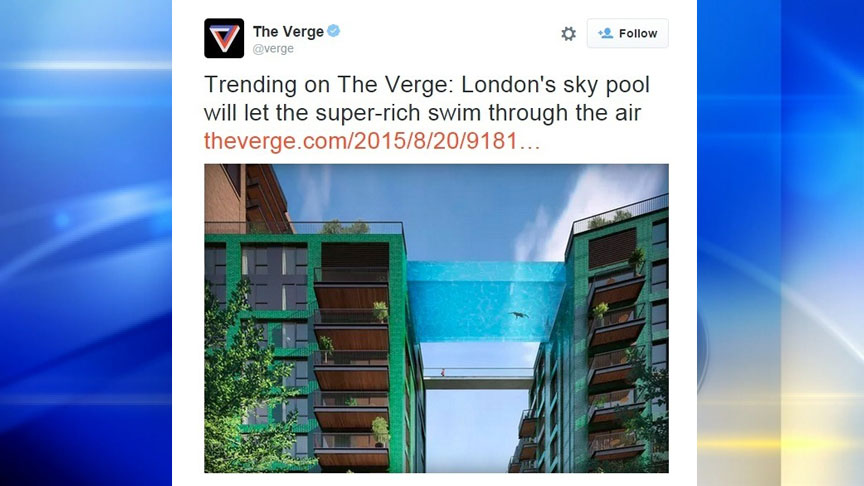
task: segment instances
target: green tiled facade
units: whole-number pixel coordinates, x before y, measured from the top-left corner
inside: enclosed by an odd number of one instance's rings
[[[646,363],[652,363],[652,345],[668,342],[668,329],[652,331],[652,303],[668,301],[668,288],[652,292],[652,273],[656,262],[668,263],[668,243],[662,248],[652,244],[652,232],[655,223],[668,221],[668,209],[663,209],[573,235],[565,261],[567,280],[556,320],[548,341],[541,344],[535,363],[535,381],[529,396],[529,406],[541,417],[537,426],[537,469],[541,472],[586,472],[589,458],[588,413],[590,405],[588,399],[588,377],[591,351],[587,342],[591,312],[587,300],[589,295],[591,278],[612,271],[629,269],[627,259],[589,270],[589,242],[598,238],[636,228],[636,247],[645,249],[646,259],[641,272],[645,277],[645,283],[634,305],[644,304],[645,324],[635,344],[644,346]],[[647,443],[643,457],[652,457],[652,447]],[[651,414],[653,409],[649,404],[642,413]],[[662,459],[662,455],[653,455],[654,460]]]
[[[308,308],[304,310],[252,310],[240,317],[253,317],[259,322],[268,323],[268,341],[276,345],[275,354],[277,358],[292,361],[307,359],[319,348],[312,329],[312,315],[318,307],[314,287],[314,268],[322,266],[322,243],[387,243],[389,248],[389,385],[389,420],[391,439],[389,443],[389,472],[424,472],[425,444],[416,429],[423,426],[423,415],[417,413],[418,397],[423,397],[422,382],[422,370],[418,369],[419,363],[419,348],[408,329],[406,267],[406,251],[402,234],[205,234],[205,246],[225,247],[225,286],[229,293],[240,282],[242,273],[242,245],[290,245],[307,248],[307,296]],[[283,321],[307,322],[309,338],[307,348],[284,348],[273,342],[273,333]],[[308,423],[296,425],[297,434],[309,434],[319,429],[313,410],[310,394],[319,388],[310,362],[308,376],[309,384],[301,389],[303,395],[309,399]],[[277,421],[276,408],[271,408],[269,422]],[[246,430],[268,426],[265,424],[241,426]],[[406,367],[406,349],[410,351],[411,360]],[[406,445],[406,424],[410,439]],[[311,442],[308,455],[313,456]],[[406,388],[409,402],[406,408]],[[321,469],[316,467],[311,472]]]

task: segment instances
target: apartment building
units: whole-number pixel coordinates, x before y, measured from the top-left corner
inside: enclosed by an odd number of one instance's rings
[[[624,422],[632,413],[654,418],[664,416],[667,407],[645,402],[633,380],[633,369],[644,365],[660,370],[668,365],[668,195],[663,195],[574,222],[565,257],[567,282],[549,339],[540,345],[534,366],[534,382],[529,394],[529,407],[520,417],[517,446],[508,466],[508,472],[588,472],[602,468],[605,461],[620,462],[639,458],[660,466],[669,459],[663,445],[647,443],[625,428]],[[644,251],[644,263],[633,265],[630,258],[638,248]]]

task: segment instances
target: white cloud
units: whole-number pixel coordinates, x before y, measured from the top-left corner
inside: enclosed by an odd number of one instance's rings
[[[330,206],[331,190],[331,171],[329,166],[301,166],[299,173],[299,187],[303,194],[303,198],[300,210],[300,215],[303,220],[312,221],[322,221],[328,218],[327,212]]]
[[[530,368],[533,367],[537,353],[539,343],[535,342],[523,342],[522,345],[524,351],[522,357],[523,365]]]
[[[549,218],[548,210],[541,205],[534,220],[527,223],[514,241],[514,255],[518,261],[562,261],[573,221],[658,195],[666,192],[668,185],[668,173],[666,165],[603,165],[587,167],[580,175],[571,189],[568,200],[563,209],[553,220]]]

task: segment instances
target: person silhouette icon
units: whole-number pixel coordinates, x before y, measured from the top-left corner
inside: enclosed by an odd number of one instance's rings
[[[602,31],[598,32],[600,35],[602,39],[611,39],[615,38],[611,35],[611,29],[607,27]]]

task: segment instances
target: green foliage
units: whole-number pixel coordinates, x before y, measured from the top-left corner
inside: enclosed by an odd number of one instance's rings
[[[346,227],[337,219],[325,222],[319,234],[369,234],[370,228],[368,224],[362,221],[357,221]]]
[[[377,319],[382,323],[386,321],[389,317],[389,312],[387,303],[379,301],[373,303],[374,314],[376,319]]]
[[[353,397],[348,397],[345,401],[345,405],[351,407],[358,406],[358,401]]]
[[[390,441],[391,436],[389,432],[389,425],[386,419],[382,417],[376,417],[372,423],[372,432],[376,442],[381,443],[386,443]]]
[[[618,222],[632,218],[632,213],[626,210],[617,210],[614,215],[613,220],[613,222]]]
[[[594,318],[601,319],[609,309],[607,302],[601,302],[592,309],[592,315]]]
[[[597,473],[642,473],[651,472],[651,462],[641,457],[636,458],[621,460],[608,460],[602,461],[590,460],[585,469]]]
[[[638,246],[631,254],[627,262],[633,267],[634,273],[638,273],[641,268],[644,264],[646,260],[646,253],[644,249]]]
[[[588,221],[588,229],[595,229],[609,224],[611,222],[600,216],[597,216]]]
[[[658,406],[665,406],[668,410],[668,369],[655,369],[649,365],[635,366],[630,378],[636,383],[636,392],[638,397],[645,402],[650,411],[652,403]],[[659,417],[655,417],[648,413],[625,416],[621,417],[625,428],[634,433],[640,441],[651,443],[654,451],[668,451],[668,411]],[[662,462],[649,464],[651,470],[645,472],[668,472],[668,463]]]
[[[258,431],[241,434],[240,427],[249,410],[262,404],[275,405],[299,394],[298,390],[283,386],[283,378],[291,375],[292,366],[273,359],[273,347],[260,348],[259,342],[264,340],[263,330],[251,319],[239,319],[239,313],[250,309],[245,297],[249,291],[249,283],[244,279],[231,294],[225,309],[220,309],[208,285],[205,286],[205,406],[204,410],[205,428],[205,472],[265,472],[292,466],[308,467],[315,464],[315,459],[296,459],[286,452],[295,442],[294,426],[296,422],[296,413],[283,423],[270,425]]]
[[[334,350],[334,346],[330,337],[326,336],[321,336],[319,339],[320,347],[321,349],[326,351],[330,351]]]

